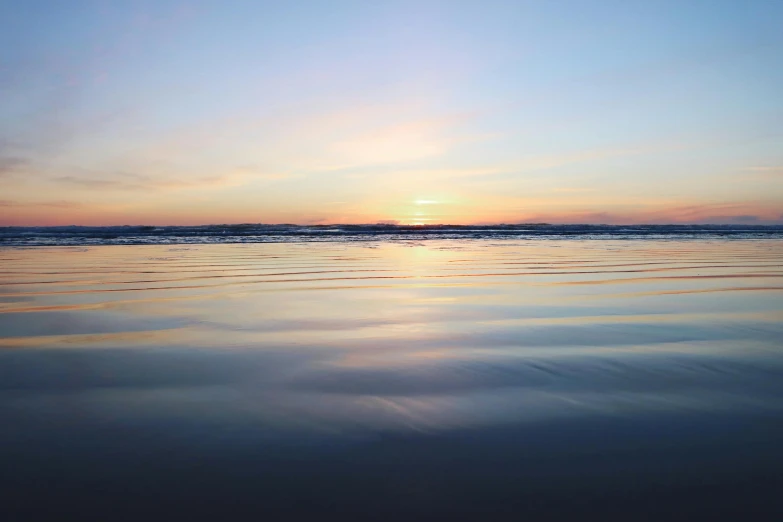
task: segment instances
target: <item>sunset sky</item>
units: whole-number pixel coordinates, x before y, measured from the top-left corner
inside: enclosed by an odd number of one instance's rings
[[[213,1],[11,0],[0,3],[0,225],[275,223],[515,223],[519,222],[656,223],[783,223],[783,2],[775,0],[411,1]]]

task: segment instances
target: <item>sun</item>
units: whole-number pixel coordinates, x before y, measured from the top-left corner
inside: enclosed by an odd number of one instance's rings
[[[395,213],[399,217],[395,219],[400,225],[417,226],[431,225],[438,222],[441,217],[433,206],[445,204],[443,200],[421,197],[419,198],[412,198],[398,206]]]

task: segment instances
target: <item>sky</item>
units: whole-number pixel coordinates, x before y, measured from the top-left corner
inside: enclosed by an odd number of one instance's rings
[[[477,224],[539,222],[562,223],[783,223],[783,2],[775,0],[517,0],[371,1],[7,0],[0,3],[0,225],[68,225],[264,223],[332,223]]]

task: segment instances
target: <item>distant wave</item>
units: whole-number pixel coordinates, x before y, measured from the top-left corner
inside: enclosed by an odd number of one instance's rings
[[[188,226],[118,226],[0,227],[0,246],[71,246],[137,244],[181,244],[340,241],[459,239],[718,239],[726,238],[741,239],[783,239],[783,225],[593,225],[583,224],[555,225],[540,224],[464,225],[336,225],[244,224]]]

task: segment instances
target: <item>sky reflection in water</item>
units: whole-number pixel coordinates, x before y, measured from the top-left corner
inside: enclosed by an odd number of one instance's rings
[[[305,244],[103,247],[81,250],[36,248],[3,250],[0,299],[0,414],[4,418],[0,454],[16,466],[2,477],[5,485],[23,496],[53,479],[70,486],[64,506],[76,513],[85,506],[76,501],[88,483],[114,484],[113,503],[135,498],[151,473],[171,492],[210,490],[221,502],[234,494],[216,494],[212,480],[263,486],[266,508],[285,509],[285,498],[305,495],[311,504],[289,506],[288,513],[332,507],[347,514],[377,512],[379,499],[396,498],[389,514],[447,513],[505,505],[527,488],[555,503],[516,508],[549,513],[599,494],[626,498],[625,481],[635,481],[637,495],[657,493],[741,491],[736,480],[753,482],[755,494],[734,494],[734,500],[768,508],[764,492],[781,484],[775,465],[783,453],[773,441],[783,435],[783,277],[780,241],[673,242],[639,241],[465,241],[425,243]],[[373,489],[362,501],[336,502],[363,487]],[[698,493],[677,505],[703,509]],[[430,493],[412,494],[407,483],[412,480]]]

